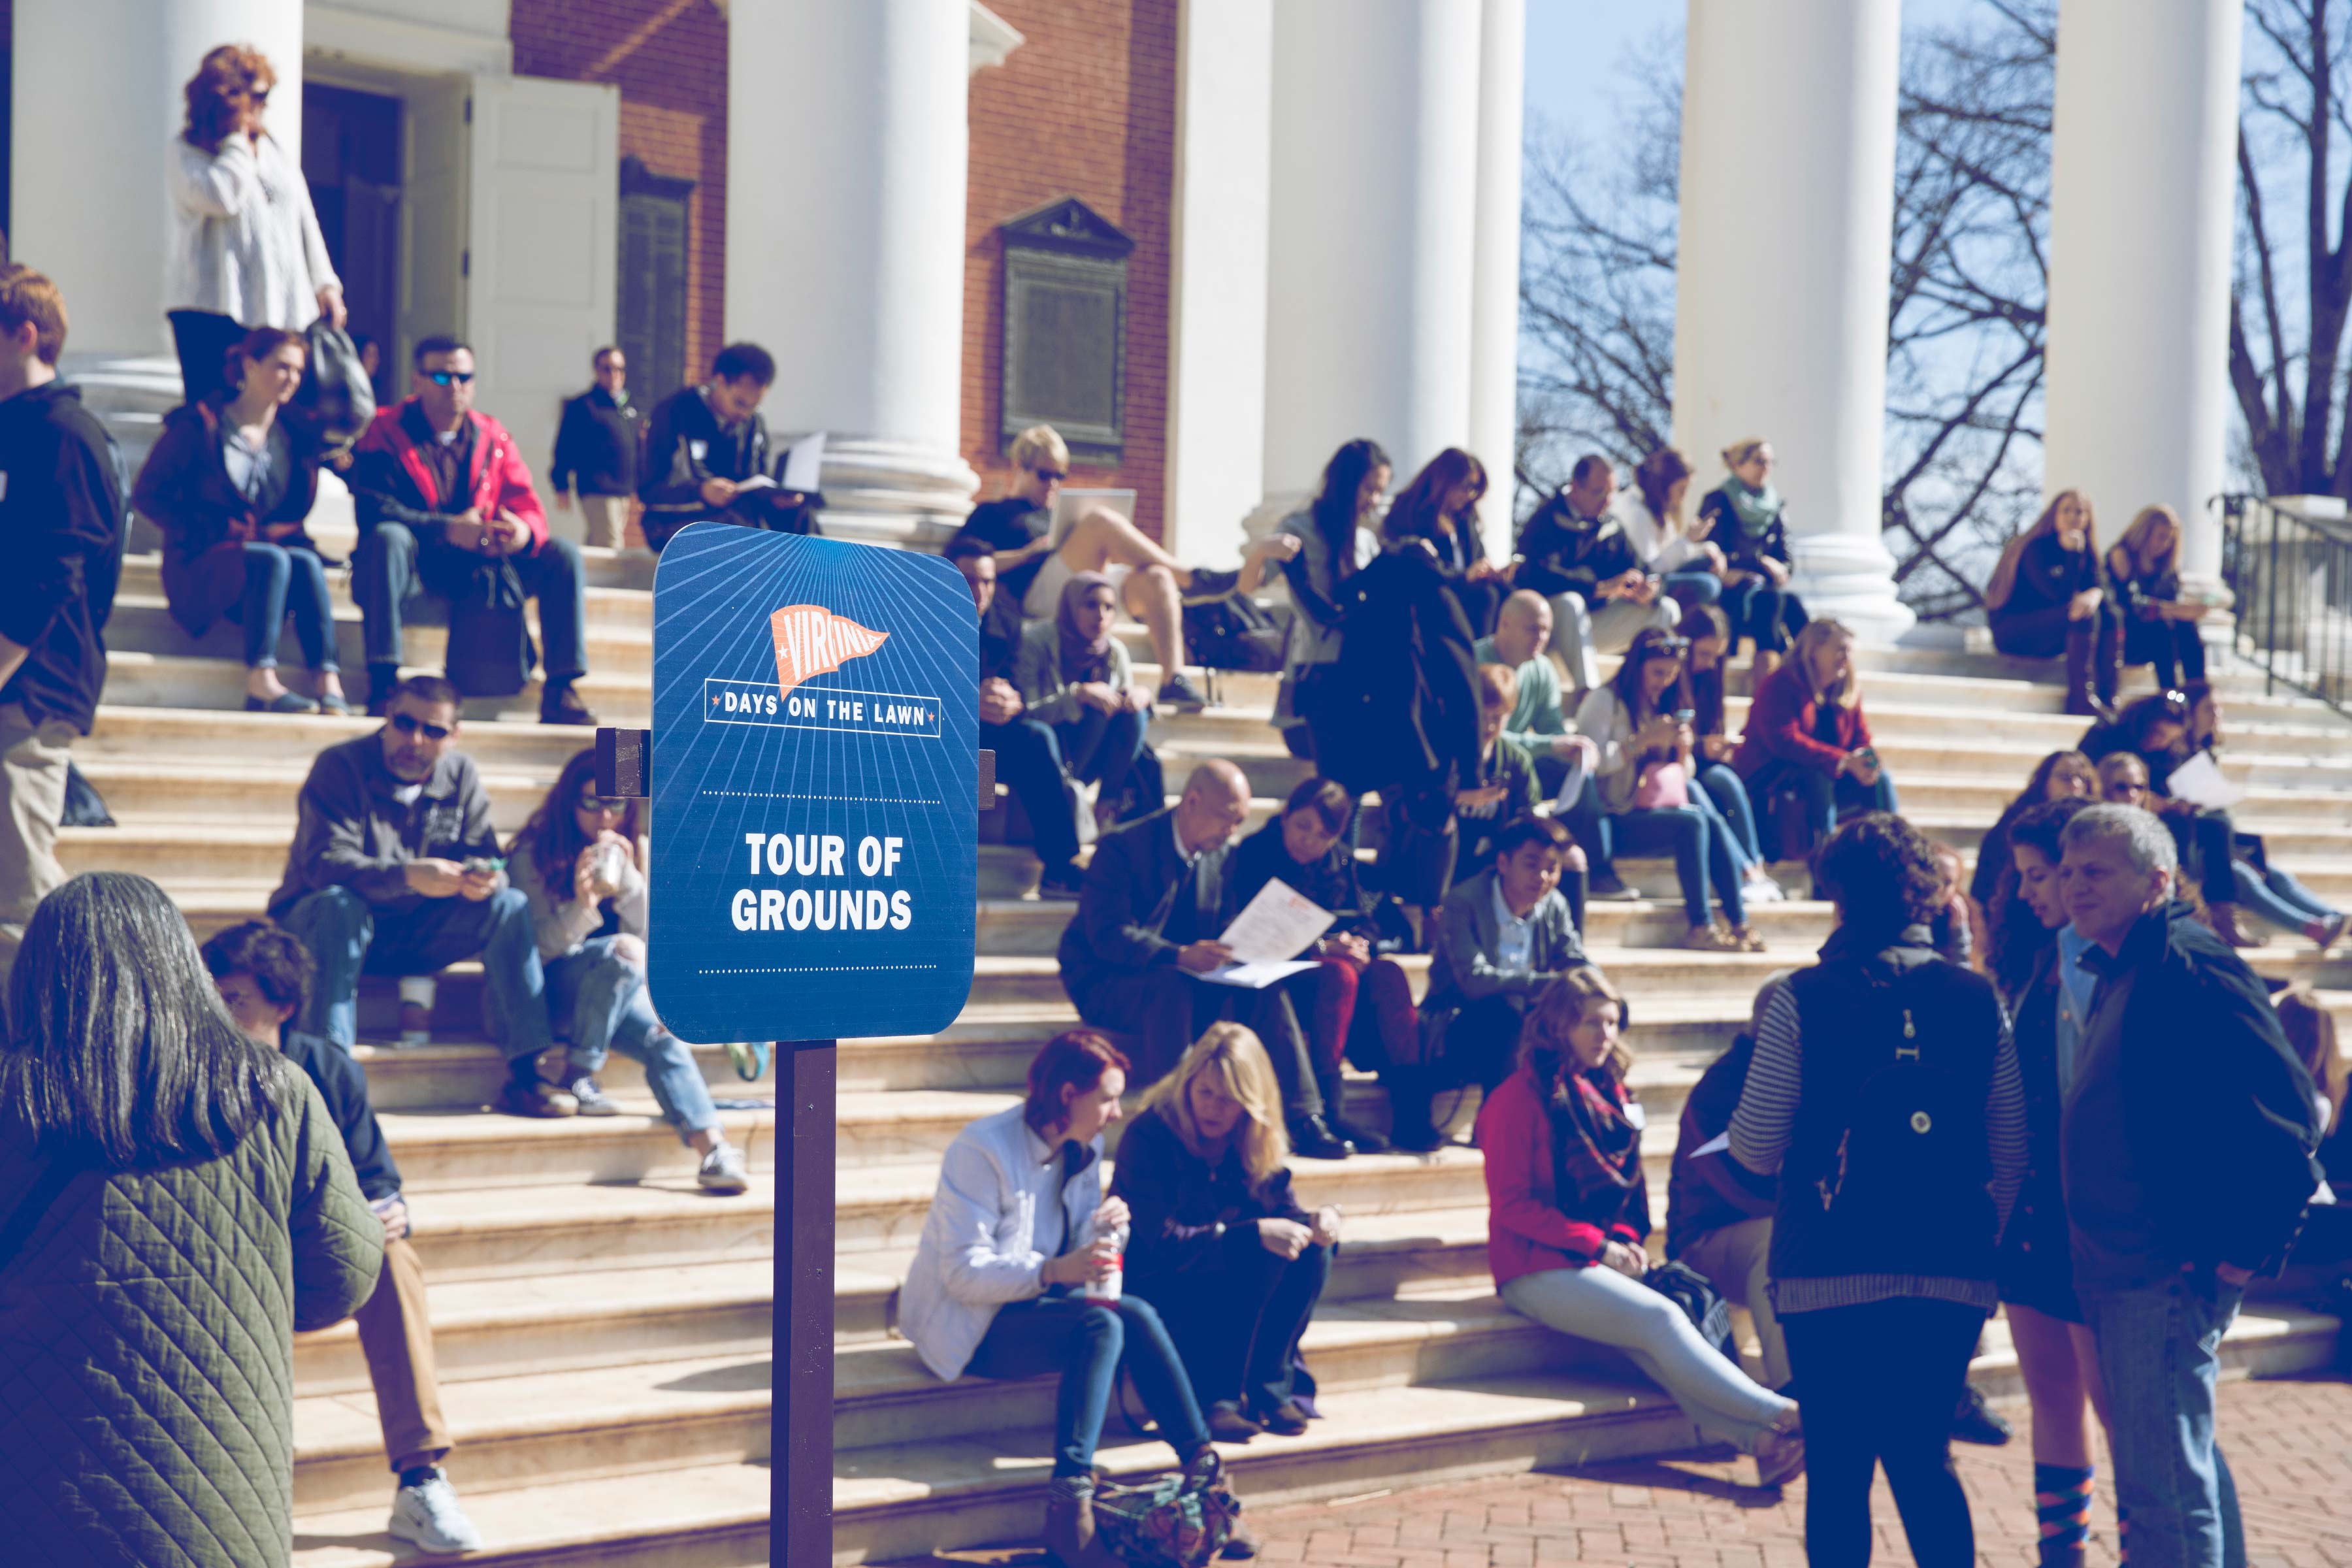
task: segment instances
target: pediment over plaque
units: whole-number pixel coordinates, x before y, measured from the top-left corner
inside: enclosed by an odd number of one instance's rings
[[[1134,239],[1077,197],[1065,195],[1006,220],[999,228],[1006,246],[1052,249],[1070,254],[1121,259],[1134,250]]]

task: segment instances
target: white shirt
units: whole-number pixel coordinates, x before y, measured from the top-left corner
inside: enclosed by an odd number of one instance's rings
[[[173,134],[168,163],[173,224],[165,288],[165,307],[227,314],[240,324],[302,331],[319,317],[318,289],[341,285],[325,247],[304,176],[281,146],[266,134],[257,146],[243,134],[231,133],[216,153],[208,153]]]
[[[1619,522],[1630,544],[1648,570],[1661,574],[1680,570],[1695,562],[1703,562],[1704,552],[1701,545],[1687,537],[1685,524],[1663,519],[1651,512],[1637,492],[1620,491],[1610,512]]]
[[[1532,973],[1533,922],[1531,910],[1528,916],[1516,915],[1510,909],[1504,894],[1501,876],[1497,875],[1493,882],[1492,901],[1497,923],[1498,937],[1495,963],[1496,970],[1507,975],[1525,975]]]

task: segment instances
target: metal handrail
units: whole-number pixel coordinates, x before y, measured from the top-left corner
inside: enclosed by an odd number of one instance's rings
[[[2233,598],[2236,619],[2234,644],[2238,657],[2263,669],[2266,694],[2284,685],[2352,716],[2352,519],[2315,517],[2252,494],[2232,493],[2215,498],[2223,514],[2222,576]]]

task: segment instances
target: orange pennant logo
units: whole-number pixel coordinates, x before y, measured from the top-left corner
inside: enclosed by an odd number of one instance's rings
[[[787,693],[810,678],[837,670],[845,662],[872,654],[887,641],[890,634],[868,628],[818,605],[798,605],[776,610],[771,619],[781,694]]]

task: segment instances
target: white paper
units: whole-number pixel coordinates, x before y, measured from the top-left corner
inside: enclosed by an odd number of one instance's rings
[[[2209,752],[2200,752],[2171,773],[2165,792],[2173,797],[2210,808],[2228,808],[2245,799],[2246,790],[2230,782],[2221,773]]]
[[[1244,910],[1240,912],[1218,940],[1233,952],[1235,963],[1242,965],[1279,963],[1292,961],[1326,933],[1337,919],[1278,879],[1270,879]]]
[[[782,488],[787,490],[814,495],[821,490],[821,470],[827,442],[826,432],[819,431],[803,437],[788,449],[781,480]]]
[[[736,487],[739,493],[761,489],[776,488],[777,481],[767,474],[755,474],[737,483]]]
[[[1568,758],[1566,773],[1554,798],[1555,811],[1566,811],[1577,805],[1585,781],[1587,752],[1580,746]]]
[[[1318,966],[1311,961],[1234,963],[1197,977],[1209,983],[1245,989],[1261,989]]]
[[[1716,1153],[1727,1152],[1729,1145],[1728,1131],[1706,1142],[1692,1152],[1692,1158],[1697,1158]]]

